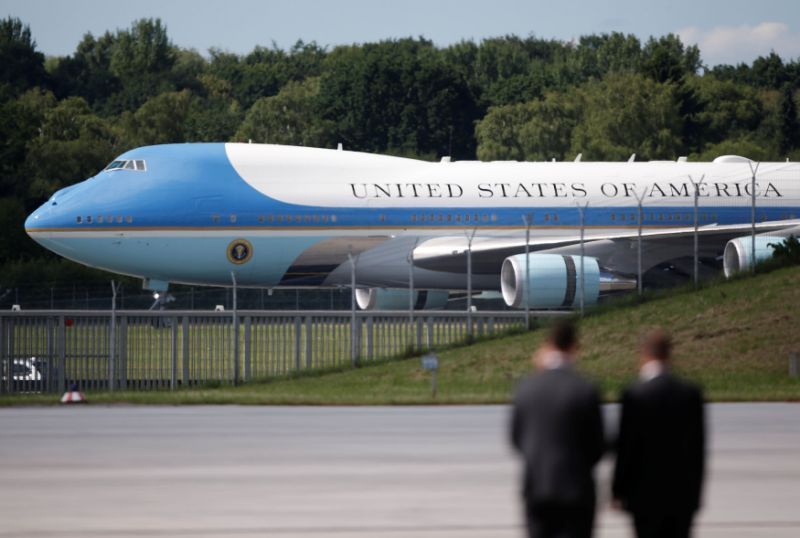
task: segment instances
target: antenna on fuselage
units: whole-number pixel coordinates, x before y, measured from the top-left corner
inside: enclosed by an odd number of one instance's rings
[[[636,153],[632,153],[627,162],[633,162],[635,161]]]
[[[337,151],[343,151],[343,145],[340,141],[337,146]]]
[[[574,158],[574,162],[581,162],[582,157],[582,153],[578,153],[575,159]]]

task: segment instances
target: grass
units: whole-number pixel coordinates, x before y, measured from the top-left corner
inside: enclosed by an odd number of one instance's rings
[[[649,298],[645,302],[600,310],[580,322],[582,345],[579,368],[599,385],[606,400],[616,400],[622,387],[636,376],[636,343],[645,328],[660,326],[670,331],[675,339],[675,370],[705,387],[706,395],[712,401],[800,401],[800,380],[788,376],[788,353],[800,351],[800,267],[781,269],[754,277],[739,278],[697,290],[683,289]],[[342,368],[255,381],[236,387],[226,385],[170,391],[95,393],[87,394],[92,403],[177,404],[391,405],[396,404],[483,404],[508,402],[516,381],[530,371],[529,356],[543,339],[547,331],[543,329],[440,351],[437,398],[431,397],[430,374],[421,369],[419,358],[376,362],[357,369]],[[57,399],[51,395],[0,396],[0,405],[51,404]]]

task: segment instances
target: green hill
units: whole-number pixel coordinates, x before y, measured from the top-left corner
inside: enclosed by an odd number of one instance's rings
[[[607,399],[615,400],[622,386],[636,375],[636,347],[639,336],[647,328],[660,326],[671,332],[675,341],[675,368],[682,374],[702,384],[710,400],[800,400],[800,380],[788,376],[788,354],[800,351],[800,268],[793,267],[750,278],[742,278],[696,291],[681,291],[634,306],[613,308],[588,317],[580,322],[582,348],[580,354],[579,368],[598,383]],[[547,330],[541,329],[526,333],[441,351],[437,398],[430,395],[430,374],[422,370],[418,358],[380,363],[346,371],[251,383],[238,387],[181,390],[176,392],[104,393],[90,394],[93,402],[167,403],[312,404],[356,404],[507,403],[516,380],[530,371],[529,356],[542,340]],[[37,396],[0,399],[0,403],[41,403],[53,401],[53,397]]]

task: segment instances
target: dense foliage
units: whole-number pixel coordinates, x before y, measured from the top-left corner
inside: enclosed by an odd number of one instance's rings
[[[213,49],[206,56],[173,45],[160,19],[136,20],[130,28],[95,36],[86,33],[73,54],[65,57],[44,57],[24,22],[10,17],[0,21],[0,225],[0,268],[30,262],[29,279],[37,280],[38,259],[48,256],[24,236],[23,217],[58,188],[92,176],[116,155],[132,147],[157,143],[231,140],[332,147],[341,142],[348,149],[428,158],[549,160],[573,158],[579,151],[585,160],[621,160],[636,152],[639,159],[672,159],[685,154],[693,160],[707,160],[724,153],[742,154],[758,160],[800,157],[800,129],[797,111],[800,63],[771,54],[748,65],[704,67],[697,47],[685,46],[674,34],[641,42],[637,37],[618,33],[585,36],[574,42],[508,36],[436,48],[429,40],[411,38],[328,48],[300,41],[288,50],[260,46],[244,56]]]

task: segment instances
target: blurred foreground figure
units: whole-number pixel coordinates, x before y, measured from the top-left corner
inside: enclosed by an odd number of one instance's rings
[[[694,516],[700,506],[705,456],[705,434],[703,400],[701,392],[698,388],[677,378],[669,372],[668,364],[671,347],[670,338],[662,330],[654,330],[644,338],[641,349],[639,381],[625,390],[623,394],[616,463],[613,482],[613,493],[616,505],[631,513],[637,537],[689,537]]]
[[[595,490],[593,468],[602,455],[604,446],[602,420],[598,393],[595,387],[573,369],[577,340],[575,325],[569,322],[561,322],[555,325],[546,344],[534,354],[533,360],[540,372],[523,381],[518,388],[513,405],[511,436],[513,445],[525,459],[523,492],[529,537],[591,537],[595,508]]]

